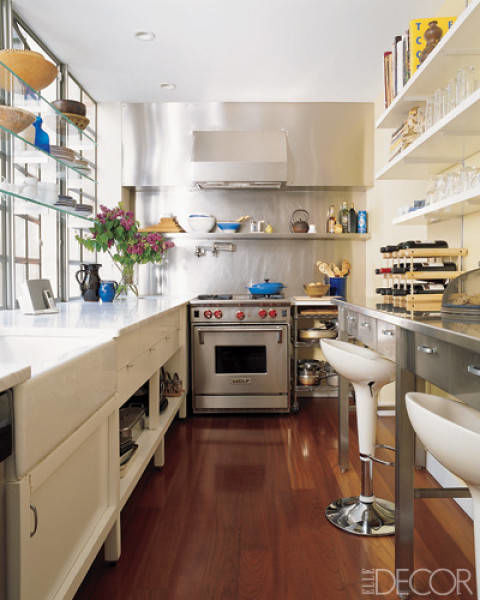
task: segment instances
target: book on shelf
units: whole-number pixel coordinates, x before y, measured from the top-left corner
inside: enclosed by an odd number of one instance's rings
[[[384,88],[385,108],[388,108],[392,100],[391,90],[392,90],[391,82],[392,66],[392,51],[388,51],[384,53]]]
[[[388,108],[397,95],[401,92],[403,88],[421,64],[421,56],[427,44],[425,37],[425,33],[432,21],[435,21],[442,31],[442,37],[455,22],[456,17],[432,17],[428,18],[421,18],[410,21],[408,29],[401,35],[395,36],[392,45],[392,50],[384,53],[384,73],[385,107]]]
[[[409,66],[410,75],[413,75],[418,69],[421,64],[421,53],[425,48],[427,43],[425,37],[425,33],[432,21],[435,21],[442,31],[442,37],[451,28],[457,17],[436,17],[434,18],[421,18],[410,21],[409,28],[410,57]]]

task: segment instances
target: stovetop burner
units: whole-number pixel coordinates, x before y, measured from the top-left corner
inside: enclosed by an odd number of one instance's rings
[[[197,298],[199,300],[230,300],[234,297],[233,296],[232,294],[208,294],[204,295],[198,295]]]

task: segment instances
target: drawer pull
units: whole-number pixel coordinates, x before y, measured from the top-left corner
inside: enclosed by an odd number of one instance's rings
[[[370,327],[370,323],[366,321],[365,321],[361,323],[361,326],[365,328],[369,328]]]
[[[126,366],[127,369],[133,368],[134,367],[134,363],[128,363]]]
[[[436,347],[432,347],[424,345],[421,345],[417,346],[417,351],[426,354],[433,355],[431,354],[435,354],[439,351],[438,350]]]
[[[382,330],[383,335],[390,337],[392,337],[394,336],[394,332],[393,330],[389,330],[383,329],[385,330]]]
[[[480,367],[473,365],[468,365],[467,368],[467,372],[473,375],[478,376],[480,377]]]
[[[34,517],[34,524],[33,529],[30,533],[30,537],[32,537],[36,534],[38,527],[38,513],[37,509],[35,505],[30,504],[30,508],[33,513]]]

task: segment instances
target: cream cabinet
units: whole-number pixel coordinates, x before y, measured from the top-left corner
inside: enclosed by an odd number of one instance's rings
[[[72,597],[93,559],[108,535],[118,515],[118,415],[115,396],[67,440],[19,481],[8,481],[6,487],[7,509],[7,597],[11,599],[34,600],[63,599]]]
[[[117,561],[120,555],[120,512],[151,459],[160,467],[165,461],[164,436],[176,415],[186,418],[186,395],[170,398],[168,409],[159,413],[159,374],[163,365],[171,372],[178,372],[188,390],[187,317],[186,305],[156,315],[116,338],[102,349],[107,354],[102,361],[96,360],[99,369],[102,364],[113,365],[114,385],[103,388],[103,398],[96,398],[94,410],[87,411],[81,423],[57,444],[53,439],[46,456],[43,452],[36,464],[32,459],[29,470],[19,470],[15,453],[7,461],[6,491],[7,531],[7,600],[66,600],[72,598],[103,544],[107,561]],[[120,480],[119,447],[119,408],[147,380],[150,388],[150,401],[148,425],[137,442],[140,447],[130,461],[126,476]],[[82,396],[67,386],[66,401],[81,402]],[[19,446],[28,456],[28,438],[23,437]],[[18,399],[24,398],[22,390],[17,389]]]

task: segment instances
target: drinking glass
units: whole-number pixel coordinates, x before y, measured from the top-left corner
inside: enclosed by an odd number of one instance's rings
[[[471,65],[466,68],[466,96],[468,96],[475,92],[478,88],[477,72],[474,66]]]
[[[460,191],[468,191],[471,186],[474,173],[474,168],[467,166],[463,166],[460,172]]]
[[[434,95],[427,96],[425,111],[425,130],[427,130],[433,126],[434,122]]]
[[[441,119],[443,115],[442,113],[443,103],[443,93],[441,88],[438,88],[434,93],[434,117],[433,119],[434,123],[435,123]]]
[[[449,101],[448,88],[444,88],[442,89],[441,90],[441,118],[448,114],[449,110],[450,110],[449,105]]]
[[[466,69],[462,68],[457,71],[456,80],[456,103],[457,107],[466,97],[467,93],[467,74]]]
[[[456,83],[454,79],[453,79],[448,82],[446,89],[447,91],[447,112],[449,112],[455,108],[456,106]]]
[[[435,185],[433,197],[433,202],[439,202],[443,197],[443,191],[445,184],[445,183],[443,175],[437,175],[434,179]]]

